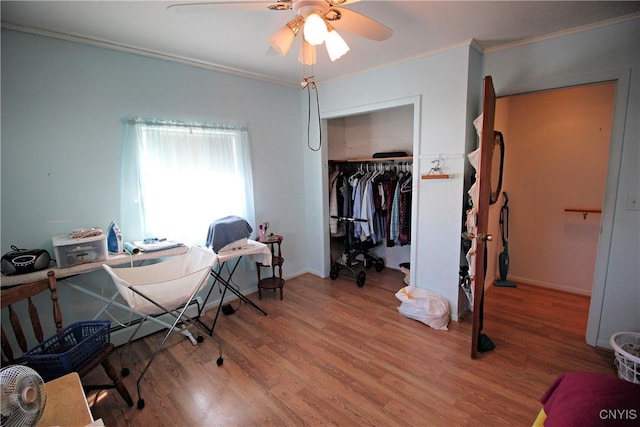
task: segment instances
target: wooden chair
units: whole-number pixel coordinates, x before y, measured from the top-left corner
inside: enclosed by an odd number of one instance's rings
[[[7,308],[12,329],[22,354],[35,345],[28,347],[27,340],[16,309],[20,309],[15,304],[27,299],[27,310],[34,336],[40,344],[45,340],[40,316],[36,307],[31,298],[49,289],[52,302],[53,318],[57,333],[63,329],[61,309],[58,302],[57,283],[54,272],[50,271],[47,275],[47,279],[20,285],[1,290],[1,309]],[[125,385],[121,381],[116,371],[107,358],[113,353],[115,348],[112,343],[108,343],[99,353],[77,370],[80,378],[101,364],[113,384],[104,385],[84,386],[85,390],[115,388],[129,406],[133,406],[133,401]],[[21,363],[20,357],[14,357],[14,351],[7,336],[3,325],[1,329],[2,357],[2,365]]]

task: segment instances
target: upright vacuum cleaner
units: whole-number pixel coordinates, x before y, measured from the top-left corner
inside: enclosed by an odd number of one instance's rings
[[[501,209],[500,214],[499,221],[503,247],[503,251],[499,254],[499,266],[500,280],[495,282],[495,286],[504,287],[516,287],[516,284],[507,280],[509,265],[508,242],[509,217],[508,196],[506,192],[503,192],[504,198],[504,203]]]

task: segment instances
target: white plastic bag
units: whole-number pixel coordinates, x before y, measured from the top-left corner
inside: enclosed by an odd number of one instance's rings
[[[398,291],[395,295],[402,302],[398,308],[399,312],[406,317],[419,321],[435,329],[444,330],[448,330],[448,326],[450,315],[448,301],[443,297],[431,291],[413,286],[406,286]]]

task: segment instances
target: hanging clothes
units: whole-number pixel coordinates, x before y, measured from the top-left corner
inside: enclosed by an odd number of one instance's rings
[[[338,216],[338,191],[337,186],[338,178],[341,174],[340,170],[336,169],[330,174],[329,179],[329,187],[330,191],[329,204],[329,210],[330,218],[329,222],[330,228],[330,233],[333,237],[338,235],[338,220],[332,217]]]
[[[331,236],[347,236],[351,244],[354,240],[364,241],[369,240],[376,245],[384,242],[389,247],[409,244],[411,232],[411,209],[412,175],[407,166],[401,165],[402,171],[397,171],[398,165],[383,165],[379,163],[338,164],[337,169],[330,174],[330,215],[357,219],[362,221],[347,222],[334,220],[330,224]]]
[[[400,186],[399,205],[399,216],[398,220],[399,224],[399,228],[398,241],[400,245],[405,245],[410,243],[411,229],[411,215],[412,181],[412,174],[407,174],[403,179]]]
[[[385,180],[383,183],[385,198],[385,205],[384,209],[385,213],[385,227],[384,227],[386,239],[386,247],[392,247],[395,245],[394,241],[392,237],[391,227],[392,221],[392,210],[396,187],[398,180],[398,176],[394,173],[389,175],[389,179]]]
[[[341,171],[337,168],[330,174],[329,181],[330,196],[329,199],[330,229],[330,235],[338,237],[344,235],[344,229],[340,227],[337,219],[332,217],[338,217],[343,216],[344,208],[344,193],[342,187],[342,182],[344,177]]]

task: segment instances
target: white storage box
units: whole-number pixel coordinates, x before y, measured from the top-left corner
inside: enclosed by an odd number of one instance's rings
[[[75,265],[105,260],[107,259],[107,246],[106,235],[102,235],[83,238],[71,238],[70,235],[56,236],[52,238],[54,249],[55,257],[58,268],[63,268]]]

